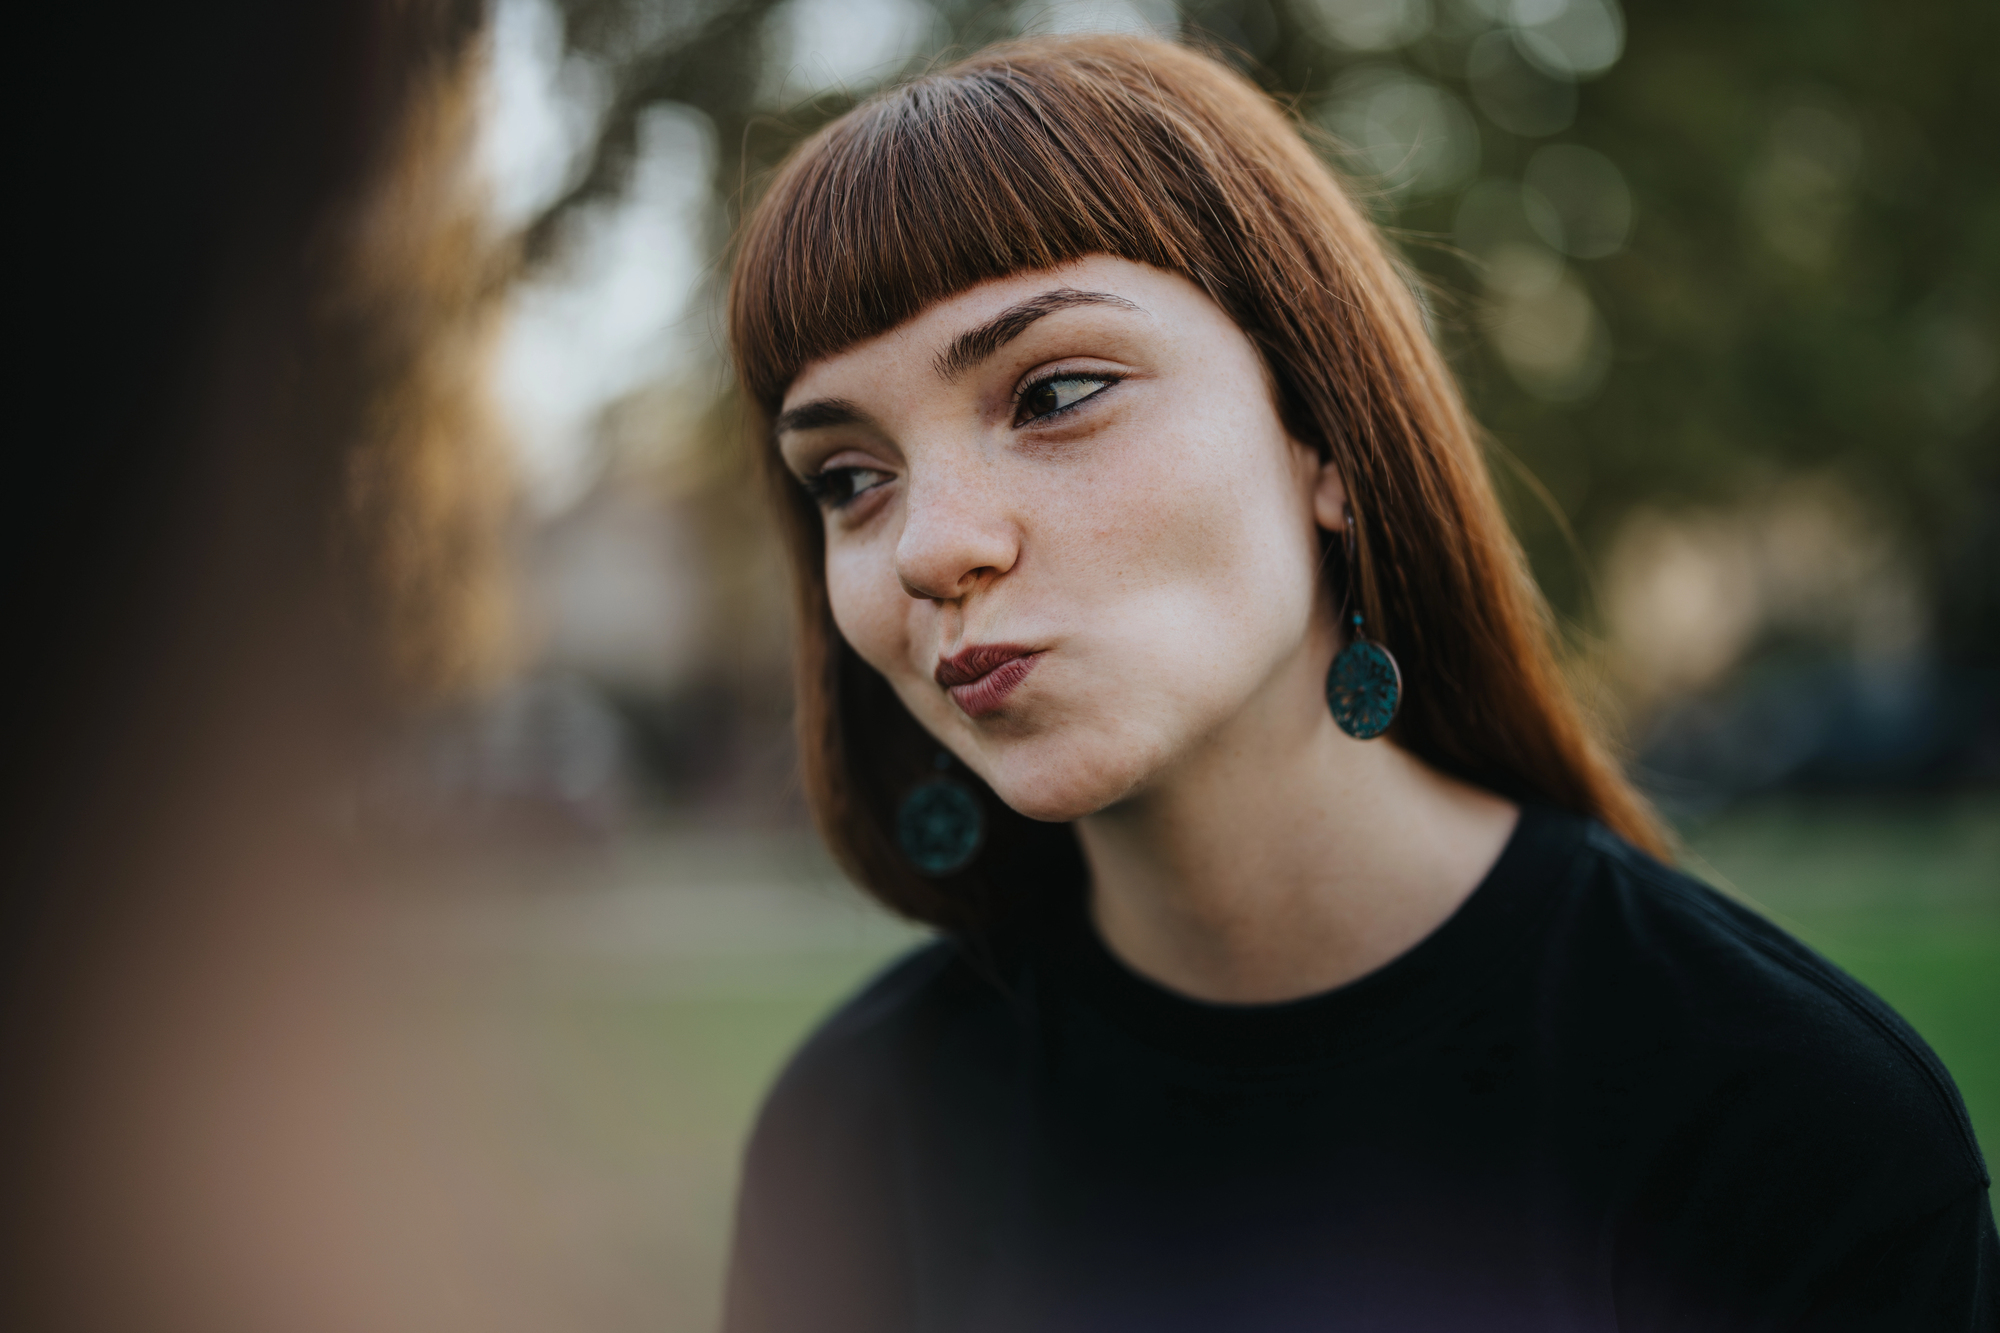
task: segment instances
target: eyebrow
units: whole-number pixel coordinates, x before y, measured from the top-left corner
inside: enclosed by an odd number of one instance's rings
[[[850,400],[832,398],[811,401],[780,414],[773,424],[774,435],[823,427],[867,422],[869,418]]]
[[[1036,321],[1048,315],[1073,307],[1097,305],[1143,313],[1142,308],[1125,298],[1109,293],[1066,288],[1048,291],[1006,309],[988,321],[960,335],[935,359],[934,366],[942,379],[954,380],[1021,334]],[[869,423],[872,419],[849,399],[830,398],[811,401],[781,413],[773,423],[773,435],[833,426]]]
[[[1133,311],[1142,310],[1129,300],[1110,293],[1064,288],[1049,291],[1006,309],[990,320],[960,335],[935,359],[936,372],[947,382],[954,380],[1021,334],[1036,321],[1058,311],[1080,306],[1101,305]]]

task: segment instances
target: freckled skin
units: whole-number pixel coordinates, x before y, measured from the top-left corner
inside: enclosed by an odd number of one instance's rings
[[[895,330],[805,368],[786,396],[786,411],[817,403],[822,424],[780,433],[786,463],[825,493],[827,586],[837,626],[857,652],[889,680],[912,714],[1015,809],[1038,819],[1073,821],[1091,872],[1091,912],[1109,948],[1142,974],[1199,999],[1249,1003],[1292,999],[1355,979],[1406,950],[1454,912],[1498,857],[1519,812],[1510,802],[1431,769],[1389,740],[1358,742],[1335,727],[1323,697],[1324,677],[1341,639],[1319,571],[1323,537],[1346,523],[1343,479],[1283,430],[1264,368],[1249,338],[1192,282],[1127,261],[1095,256],[1054,272],[1013,274],[941,302]],[[970,717],[933,678],[939,660],[974,645],[1011,645],[1040,654],[999,708]],[[1067,290],[1105,296],[1048,313],[959,376],[941,374],[938,355],[963,335],[1025,302]],[[826,425],[829,406],[862,419]]]
[[[835,621],[854,649],[891,682],[913,715],[1014,807],[1035,818],[1071,820],[1124,800],[1235,716],[1280,669],[1302,656],[1330,660],[1336,633],[1315,584],[1320,551],[1314,498],[1340,482],[1281,427],[1263,366],[1249,338],[1192,282],[1126,261],[1095,257],[1051,273],[1022,273],[972,289],[882,336],[805,368],[785,400],[847,399],[873,421],[785,434],[785,458],[801,474],[838,466],[877,468],[887,480],[827,515],[827,580]],[[999,712],[970,719],[932,679],[937,661],[969,644],[1001,642],[1047,650]],[[935,357],[956,335],[1021,301],[1060,287],[1114,293],[1140,309],[1088,305],[1051,313],[954,382],[939,375]],[[1046,369],[1122,376],[1048,422],[1016,423],[1016,389]],[[1319,495],[1322,509],[1339,510],[1339,495]]]

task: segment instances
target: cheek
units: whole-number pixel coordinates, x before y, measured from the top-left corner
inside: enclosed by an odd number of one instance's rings
[[[1268,412],[1207,410],[1190,403],[1123,460],[1126,477],[1100,487],[1093,519],[1103,557],[1120,571],[1130,589],[1174,585],[1191,599],[1188,612],[1211,624],[1268,615],[1274,602],[1310,601],[1317,547],[1310,502],[1290,464],[1291,447]]]
[[[900,670],[907,670],[908,612],[912,599],[902,590],[888,558],[877,554],[867,545],[847,545],[827,551],[826,577],[829,602],[837,629],[863,660],[894,682]]]

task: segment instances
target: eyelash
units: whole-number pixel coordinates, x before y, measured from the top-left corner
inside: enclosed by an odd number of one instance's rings
[[[881,482],[874,483],[858,491],[851,489],[856,475],[864,473],[873,473],[886,479],[888,474],[879,469],[855,466],[827,468],[814,475],[801,479],[803,487],[811,498],[824,508],[832,510],[842,509]],[[844,495],[839,493],[843,483],[850,488]]]
[[[1045,420],[1074,410],[1121,381],[1122,376],[1068,372],[1057,372],[1024,385],[1016,395],[1013,425],[1020,426],[1032,421]],[[1074,402],[1030,416],[1023,416],[1022,412],[1030,396],[1042,389],[1064,383],[1091,383],[1099,386]]]

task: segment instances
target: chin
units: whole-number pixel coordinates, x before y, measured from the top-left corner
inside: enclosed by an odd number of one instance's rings
[[[1130,796],[1153,769],[1143,756],[1074,745],[1028,742],[1010,746],[978,766],[982,776],[1002,802],[1025,817],[1044,822],[1071,822],[1095,813]]]

